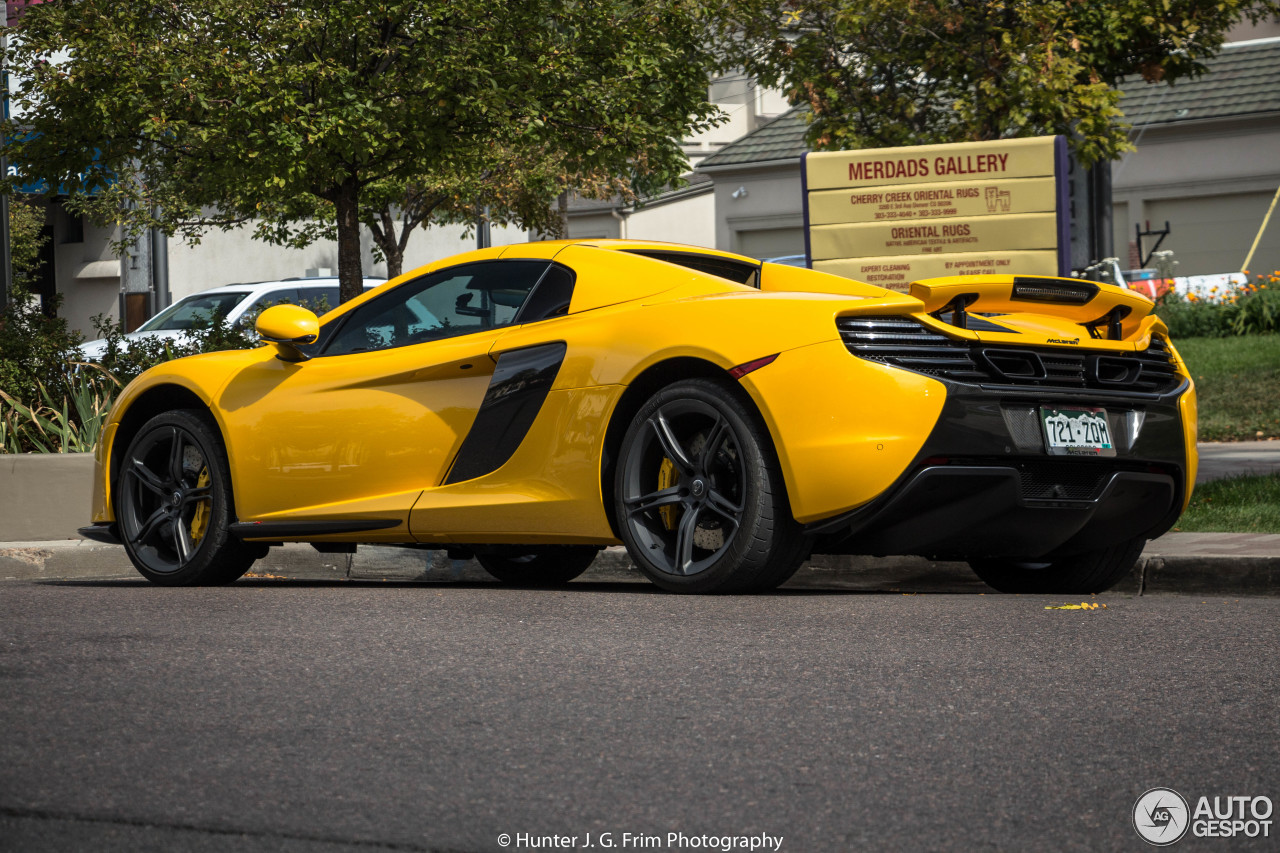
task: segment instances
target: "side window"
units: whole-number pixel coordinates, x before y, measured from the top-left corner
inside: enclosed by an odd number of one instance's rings
[[[747,263],[730,258],[687,252],[655,250],[627,250],[632,253],[681,266],[759,289],[759,263]]]
[[[567,314],[572,297],[575,279],[574,273],[566,267],[553,263],[547,270],[531,295],[520,311],[515,323],[527,323]]]
[[[404,284],[357,308],[346,320],[325,348],[323,355],[336,355],[398,347],[467,334],[510,325],[550,263],[542,259],[480,262],[442,270]]]

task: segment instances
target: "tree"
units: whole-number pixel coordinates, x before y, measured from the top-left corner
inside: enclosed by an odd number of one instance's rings
[[[126,238],[154,225],[195,242],[208,227],[232,228],[254,223],[257,237],[302,245],[331,229],[337,236],[342,299],[360,293],[360,224],[396,201],[404,210],[420,189],[447,185],[453,194],[486,176],[471,163],[495,151],[546,153],[568,174],[589,175],[642,165],[665,181],[685,165],[677,140],[715,121],[715,108],[705,101],[708,40],[693,0],[288,0],[164,0],[144,5],[108,0],[63,0],[31,7],[13,32],[7,61],[21,70],[17,96],[22,126],[6,151],[25,171],[61,185],[95,221],[121,224]]]
[[[35,282],[35,275],[40,265],[40,253],[49,239],[45,231],[46,217],[43,207],[27,199],[18,196],[10,201],[10,246],[12,270],[15,288],[28,293]]]
[[[39,403],[41,386],[57,400],[67,394],[69,374],[66,363],[77,357],[82,336],[67,328],[65,320],[56,316],[56,309],[61,297],[56,295],[44,305],[30,294],[40,265],[40,253],[49,239],[45,230],[46,216],[43,206],[16,197],[10,204],[10,232],[14,283],[6,310],[0,317],[0,390],[26,405]]]
[[[433,224],[473,224],[482,218],[495,225],[512,225],[550,235],[562,234],[561,216],[548,203],[568,188],[594,198],[616,197],[635,198],[634,187],[640,180],[637,169],[648,179],[656,173],[674,178],[672,166],[650,170],[643,168],[643,155],[627,158],[610,171],[597,168],[593,174],[572,174],[562,156],[530,146],[496,149],[437,166],[432,175],[407,185],[392,181],[368,188],[361,203],[361,219],[373,236],[375,251],[386,261],[388,278],[401,274],[405,249],[413,230]]]
[[[1139,73],[1147,82],[1168,82],[1204,71],[1203,60],[1219,50],[1227,29],[1244,19],[1256,21],[1280,11],[1277,0],[1118,0],[1102,3],[1091,0],[803,0],[722,0],[718,6],[728,61],[741,65],[765,84],[784,87],[793,104],[808,104],[811,118],[807,141],[816,149],[846,149],[994,139],[1047,134],[1067,134],[1084,164],[1115,158],[1130,148],[1117,104],[1120,78]]]

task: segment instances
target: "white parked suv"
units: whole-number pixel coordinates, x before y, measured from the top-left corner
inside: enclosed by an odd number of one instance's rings
[[[263,309],[282,302],[302,305],[322,313],[339,305],[339,285],[337,277],[288,279],[277,281],[228,285],[205,290],[180,299],[144,323],[136,330],[123,336],[126,342],[140,339],[179,340],[185,336],[185,332],[207,322],[215,315],[222,316],[230,325],[244,321],[251,322]],[[83,358],[90,361],[100,359],[106,350],[107,340],[99,339],[82,344],[80,350]],[[364,289],[368,290],[385,283],[385,279],[364,278]]]

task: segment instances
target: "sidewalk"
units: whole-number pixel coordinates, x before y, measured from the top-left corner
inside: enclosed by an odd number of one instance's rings
[[[1133,574],[1115,588],[1115,592],[1140,594],[1175,593],[1199,595],[1280,595],[1280,535],[1217,533],[1170,533],[1148,544]],[[256,564],[248,577],[310,581],[364,581],[489,582],[493,579],[474,561],[449,561],[443,552],[362,544],[355,555],[321,554],[307,545],[292,543],[274,549]],[[981,593],[990,591],[963,563],[933,562],[920,557],[819,557],[802,567],[786,588],[833,588],[864,591]],[[23,579],[117,579],[142,581],[120,547],[76,539],[26,542],[0,542],[0,581]],[[1280,441],[1269,442],[1201,443],[1198,482],[1235,475],[1280,472]],[[581,581],[646,583],[621,547],[605,549]]]
[[[1114,592],[1144,595],[1164,593],[1237,596],[1280,595],[1280,535],[1209,533],[1173,533],[1149,543],[1133,574],[1115,588]],[[270,555],[256,564],[247,578],[317,582],[490,582],[494,580],[474,561],[449,561],[444,552],[371,545],[359,547],[355,555],[320,554],[307,545],[292,543],[272,549]],[[892,557],[886,558],[821,556],[803,566],[785,588],[914,593],[991,593],[964,563],[930,561],[921,557]],[[144,582],[129,563],[122,547],[80,540],[63,540],[52,542],[0,543],[0,580],[120,580]],[[604,550],[580,582],[645,582],[622,548],[616,547]]]
[[[1199,464],[1196,480],[1197,484],[1230,476],[1267,474],[1280,472],[1280,441],[1251,441],[1247,442],[1202,442],[1198,444]]]

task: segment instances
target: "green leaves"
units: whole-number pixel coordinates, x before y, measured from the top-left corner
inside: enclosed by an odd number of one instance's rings
[[[809,143],[818,148],[863,148],[1057,134],[1067,134],[1084,164],[1115,158],[1129,148],[1115,87],[1124,77],[1140,74],[1147,82],[1171,81],[1203,71],[1201,61],[1219,49],[1225,32],[1242,19],[1256,20],[1280,12],[1278,0],[1121,0],[1106,3],[1054,0],[815,0],[798,5],[785,0],[717,0],[715,7],[730,61],[741,65],[768,85],[781,85],[795,102],[810,106]]]
[[[0,452],[37,452],[56,453],[91,452],[95,449],[115,394],[121,386],[113,376],[95,365],[79,364],[81,370],[72,375],[67,384],[67,391],[59,400],[41,383],[37,382],[40,401],[29,406],[0,389]]]
[[[206,227],[236,227],[250,220],[271,220],[259,233],[299,237],[312,232],[295,224],[326,204],[350,211],[372,187],[400,189],[485,175],[488,167],[461,167],[494,151],[508,152],[513,162],[533,164],[529,185],[544,188],[547,162],[561,170],[561,188],[572,183],[567,176],[634,173],[640,165],[658,185],[674,178],[686,167],[673,141],[714,123],[717,113],[705,98],[711,40],[699,5],[685,0],[511,0],[497,6],[487,0],[288,0],[173,0],[157,4],[132,4],[111,0],[80,0],[32,6],[9,47],[9,68],[22,69],[15,100],[32,135],[8,145],[8,155],[28,172],[66,183],[78,206],[101,223],[125,226],[125,238],[154,225],[196,241]],[[358,292],[357,219],[337,214],[340,276]],[[104,168],[117,177],[111,188],[89,194]]]

